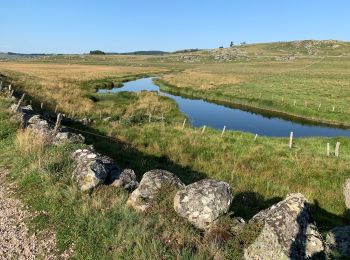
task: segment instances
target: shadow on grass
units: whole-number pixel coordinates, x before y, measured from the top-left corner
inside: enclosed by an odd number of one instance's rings
[[[163,169],[172,172],[180,178],[185,184],[189,184],[207,177],[205,173],[193,170],[191,167],[183,166],[173,162],[168,157],[164,156],[159,157],[142,152],[128,144],[120,140],[109,138],[102,132],[89,126],[85,126],[79,123],[75,123],[70,125],[76,129],[84,131],[82,134],[85,136],[87,144],[92,144],[97,152],[107,155],[113,158],[120,167],[133,169],[137,175],[138,179],[141,179],[142,175],[146,172],[153,169]],[[93,133],[91,134],[85,132],[87,132]],[[95,136],[100,135],[102,136]]]
[[[251,218],[260,211],[265,209],[282,200],[284,199],[280,197],[271,198],[273,199],[265,200],[264,198],[261,194],[254,192],[241,192],[239,193],[234,195],[234,197],[230,211],[234,211],[235,215],[243,218],[246,220],[252,219]]]

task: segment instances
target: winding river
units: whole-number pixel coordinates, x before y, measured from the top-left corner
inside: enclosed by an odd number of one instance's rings
[[[152,78],[143,78],[125,83],[122,87],[110,89],[99,89],[97,93],[115,93],[125,91],[131,92],[148,91],[155,91],[162,95],[170,98],[176,101],[181,112],[187,116],[193,126],[200,127],[204,125],[217,129],[222,129],[225,125],[227,130],[236,130],[260,135],[278,137],[287,137],[292,130],[295,137],[324,136],[330,137],[339,136],[350,136],[350,130],[333,127],[304,123],[302,123],[273,116],[268,116],[239,109],[213,103],[200,99],[192,99],[174,95],[161,91],[159,87],[153,83]]]

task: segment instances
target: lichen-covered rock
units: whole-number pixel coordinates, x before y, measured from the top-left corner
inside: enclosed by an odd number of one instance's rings
[[[254,242],[244,251],[244,258],[249,259],[325,259],[325,247],[321,235],[319,234],[311,216],[306,200],[302,194],[289,194],[286,199],[255,215],[251,221],[256,221],[262,223],[263,227],[261,232]]]
[[[350,226],[345,226],[343,227],[338,227],[334,228],[327,234],[326,238],[326,242],[327,252],[329,253],[333,252],[337,254],[339,254],[344,257],[349,257],[350,255]]]
[[[73,172],[73,176],[77,183],[79,188],[84,191],[91,189],[99,185],[104,183],[108,175],[113,173],[115,171],[119,171],[119,167],[116,166],[111,158],[99,154],[91,150],[85,149],[78,149],[73,153],[73,157],[75,161],[76,166]]]
[[[134,190],[138,187],[139,183],[138,184],[137,178],[135,172],[131,169],[124,169],[116,176],[112,176],[113,181],[111,185],[115,187],[121,187],[129,191],[133,191]]]
[[[172,173],[165,170],[155,169],[157,170],[152,170],[147,172],[143,175],[142,179],[137,189],[132,192],[129,198],[127,203],[137,210],[144,211],[148,209],[151,201],[155,198],[161,188],[167,185],[176,189],[179,188],[183,188],[184,184],[180,180],[179,178]]]
[[[42,119],[40,115],[34,115],[28,119],[26,123],[27,127],[42,135],[47,136],[51,135],[52,133],[52,127],[46,120]]]
[[[73,143],[84,143],[85,141],[85,137],[83,135],[79,134],[77,134],[69,132],[60,132],[56,134],[55,139],[55,143],[59,143],[67,141]]]
[[[347,179],[346,179],[344,184],[343,191],[344,198],[346,207],[348,209],[350,209],[350,178],[349,178]]]
[[[206,229],[219,217],[227,212],[233,200],[233,196],[230,187],[226,182],[206,179],[187,186],[183,189],[177,192],[174,199],[174,208],[176,212],[200,229]]]

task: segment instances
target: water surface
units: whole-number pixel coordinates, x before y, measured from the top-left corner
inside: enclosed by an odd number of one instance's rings
[[[297,122],[274,116],[268,116],[239,109],[213,103],[199,99],[193,99],[171,94],[161,91],[159,87],[153,83],[152,78],[144,78],[125,83],[122,87],[110,89],[99,89],[97,93],[115,93],[125,91],[131,92],[148,91],[156,91],[161,95],[166,96],[175,100],[179,107],[180,111],[188,117],[192,126],[199,127],[204,125],[221,130],[225,125],[227,130],[236,130],[261,135],[267,136],[284,137],[288,136],[292,130],[295,137],[320,136],[325,136],[329,137],[338,136],[350,136],[350,130],[333,127],[304,123]]]

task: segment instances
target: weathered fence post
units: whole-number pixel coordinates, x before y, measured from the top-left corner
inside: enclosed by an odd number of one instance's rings
[[[182,125],[182,129],[184,129],[186,122],[187,119],[185,118]]]
[[[17,112],[21,104],[22,103],[25,96],[25,93],[24,93],[18,102],[14,110],[14,112]]]
[[[58,130],[59,130],[61,125],[62,115],[60,112],[57,116],[56,124],[55,125],[54,130],[54,134],[57,134]]]
[[[335,156],[338,157],[339,157],[339,154],[340,142],[338,142],[336,143],[335,152]]]
[[[289,144],[289,148],[291,149],[293,145],[293,132],[290,132]]]
[[[224,126],[221,134],[221,139],[223,137],[226,127],[227,126]]]
[[[201,132],[203,135],[204,131],[205,133],[206,125],[204,125]]]
[[[330,156],[330,143],[327,143],[326,154],[328,156]]]
[[[256,141],[258,136],[258,134],[255,134],[254,141]]]
[[[14,93],[14,89],[10,90],[8,94],[9,98],[13,98],[12,97]]]

